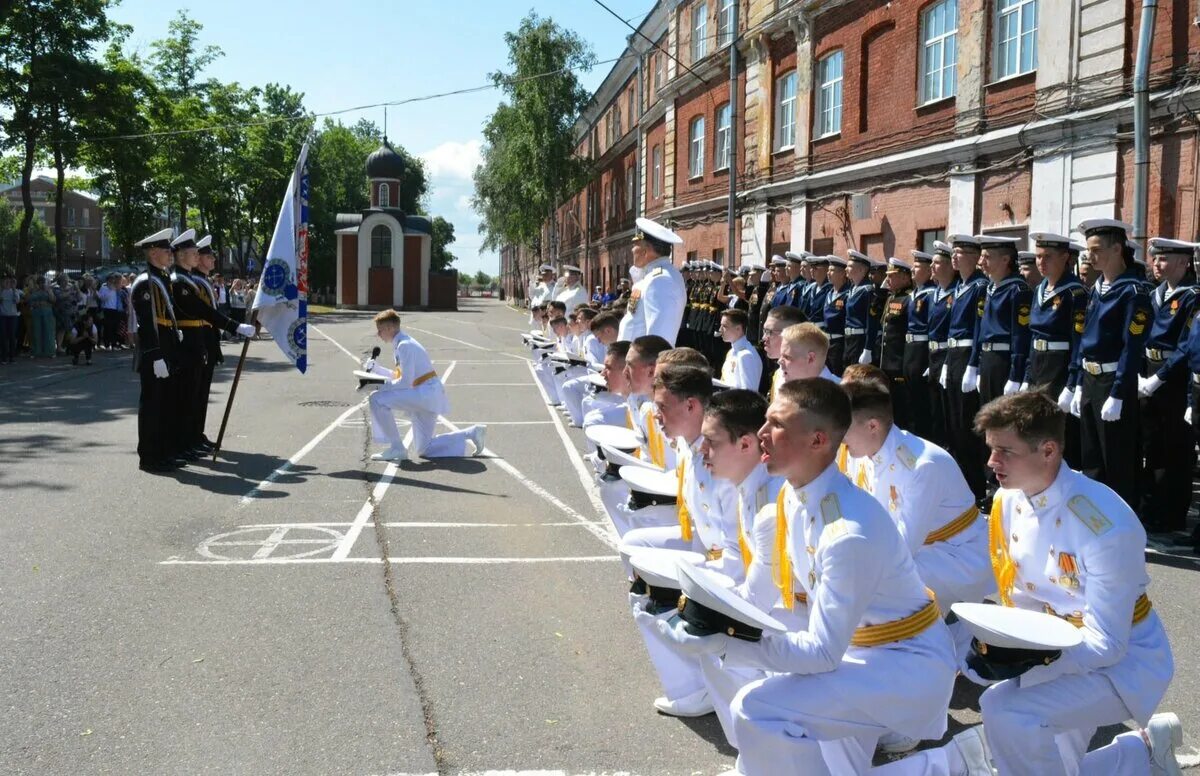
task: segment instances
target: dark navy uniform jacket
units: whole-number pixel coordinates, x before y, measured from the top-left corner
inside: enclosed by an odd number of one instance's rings
[[[831,285],[825,297],[825,305],[823,311],[825,330],[828,335],[843,335],[846,324],[846,313],[847,299],[851,289],[851,284],[847,281],[842,286],[840,291],[835,291]]]
[[[825,301],[832,287],[831,283],[827,280],[819,285],[814,283],[809,286],[806,296],[802,303],[801,308],[809,320],[816,322],[818,326],[823,326],[823,320]]]
[[[1076,356],[1076,372],[1085,360],[1102,364],[1116,363],[1115,380],[1110,395],[1119,399],[1128,381],[1135,381],[1141,370],[1145,340],[1149,332],[1152,311],[1149,296],[1146,292],[1141,270],[1136,265],[1108,284],[1102,277],[1093,287],[1086,312],[1084,328]]]
[[[881,323],[882,301],[878,288],[868,277],[852,288],[847,296],[845,328],[865,329],[865,342],[864,349],[871,350],[873,344],[879,335]]]
[[[945,343],[949,336],[951,314],[959,283],[957,279],[944,289],[938,285],[930,296],[928,322],[928,333],[931,342]]]
[[[977,271],[964,281],[960,278],[950,311],[950,320],[948,337],[957,340],[976,340],[980,318],[979,308],[985,297],[989,282],[983,271]]]
[[[980,324],[972,348],[969,365],[978,367],[984,344],[1008,344],[1010,365],[1008,380],[1019,383],[1024,379],[1029,345],[1029,329],[1032,292],[1025,280],[1018,274],[1014,274],[997,283],[989,286],[979,308]]]
[[[813,285],[811,281],[802,280],[798,280],[791,287],[786,303],[790,306],[804,310],[804,301],[807,297],[809,290]]]
[[[1169,374],[1182,367],[1188,357],[1185,345],[1188,339],[1198,296],[1198,289],[1192,285],[1181,285],[1170,291],[1165,281],[1157,287],[1150,296],[1153,313],[1152,324],[1145,343],[1146,349],[1170,352],[1164,363],[1155,374],[1159,379],[1165,381]]]
[[[1072,387],[1078,384],[1076,356],[1084,326],[1088,296],[1087,290],[1075,275],[1068,272],[1063,275],[1053,289],[1049,289],[1048,281],[1043,279],[1033,293],[1030,321],[1029,356],[1036,350],[1035,341],[1039,340],[1058,343],[1069,342],[1068,359],[1068,386]],[[1031,378],[1028,359],[1023,382],[1029,382]]]
[[[933,302],[934,295],[938,288],[936,283],[929,281],[924,286],[913,291],[908,301],[907,322],[908,320],[907,332],[910,335],[920,336],[929,334],[929,324],[930,308]]]

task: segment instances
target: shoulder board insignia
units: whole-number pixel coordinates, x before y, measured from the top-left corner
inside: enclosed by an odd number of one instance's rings
[[[1086,288],[1081,285],[1077,286],[1072,286],[1071,290],[1071,294],[1077,297],[1081,297],[1086,296],[1087,292]]]
[[[666,274],[666,270],[661,267],[658,267],[649,274],[646,278],[650,278]]]
[[[1018,309],[1018,323],[1022,326],[1027,326],[1030,322],[1030,305],[1020,305]]]
[[[847,528],[844,519],[840,518],[828,524],[822,530],[819,543],[823,544],[826,541],[830,541],[839,538],[847,533]]]
[[[1102,535],[1112,528],[1112,523],[1086,496],[1078,495],[1071,498],[1067,505],[1069,510],[1086,526],[1097,536]]]
[[[828,525],[842,518],[842,511],[840,507],[840,501],[835,493],[830,493],[823,498],[820,504],[820,509],[824,523]]]
[[[917,462],[916,456],[904,445],[900,445],[897,449],[897,456],[901,463],[909,470],[914,470]]]

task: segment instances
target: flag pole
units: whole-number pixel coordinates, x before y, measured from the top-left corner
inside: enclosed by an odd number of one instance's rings
[[[251,338],[245,338],[234,376],[224,412],[218,436],[212,454],[212,459],[214,463],[220,451],[231,410],[245,362]],[[256,337],[258,332],[257,309],[252,310],[250,324],[254,326]]]

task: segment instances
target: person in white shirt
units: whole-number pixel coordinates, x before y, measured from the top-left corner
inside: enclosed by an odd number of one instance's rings
[[[486,426],[476,425],[451,433],[435,434],[438,419],[450,410],[444,387],[425,348],[401,330],[399,313],[390,309],[375,315],[374,321],[379,338],[392,346],[396,367],[390,370],[370,359],[363,366],[364,370],[386,377],[386,382],[370,396],[369,405],[374,441],[390,445],[385,451],[371,456],[371,460],[398,461],[411,457],[433,458],[465,456],[468,452],[467,443],[472,443],[474,456],[483,453]],[[398,411],[407,414],[411,421],[411,440],[408,448],[401,437],[394,415]]]
[[[570,336],[568,320],[564,316],[556,315],[549,320],[549,326],[555,346],[551,349],[540,349],[535,353],[535,357],[540,359],[534,365],[535,375],[547,398],[548,404],[555,406],[561,403],[555,378],[557,371],[565,369],[565,365],[549,358],[550,353],[564,353],[569,352],[568,337]]]
[[[632,245],[633,265],[629,270],[633,284],[618,335],[618,339],[632,341],[644,335],[657,335],[674,344],[679,333],[687,300],[687,289],[681,274],[671,260],[672,245],[682,244],[682,239],[672,231],[648,219],[638,217]]]
[[[0,284],[0,363],[14,363],[17,353],[17,332],[20,319],[19,305],[23,297],[22,291],[17,287],[15,276],[5,276]]]
[[[604,390],[590,393],[583,398],[581,405],[584,428],[594,425],[625,425],[629,413],[626,401],[629,394],[629,385],[626,379],[625,369],[630,343],[615,340],[608,347],[599,374],[605,384]]]
[[[782,370],[778,368],[783,342],[783,333],[789,327],[805,322],[804,313],[798,308],[787,305],[781,305],[770,309],[764,321],[762,335],[762,346],[767,359],[776,365],[769,378],[759,382],[769,404],[773,399],[779,386],[785,381]]]
[[[565,304],[565,311],[568,316],[577,308],[588,303],[588,295],[586,290],[580,283],[582,271],[579,267],[571,265],[564,265],[562,285],[558,287],[554,299]]]
[[[991,754],[976,749],[974,757],[949,758],[948,776],[992,772],[1024,776],[1180,774],[1173,748],[1182,744],[1182,730],[1175,714],[1154,714],[1173,676],[1174,662],[1166,632],[1146,593],[1145,531],[1133,510],[1109,487],[1065,466],[1062,459],[1065,413],[1048,397],[1038,392],[1022,392],[995,398],[975,415],[975,426],[991,450],[988,463],[1001,486],[994,497],[988,530],[992,562],[1001,605],[1055,614],[1081,629],[1083,641],[1047,664],[1036,665],[1013,678],[991,683],[980,699],[984,730]],[[1088,753],[1088,745],[1097,728],[1133,719],[1146,728],[1117,735],[1110,744]],[[901,762],[945,757],[945,748],[922,751]],[[965,664],[963,674],[980,684],[990,683]]]
[[[763,365],[761,357],[756,349],[746,337],[747,313],[739,309],[727,309],[722,311],[719,332],[723,341],[729,344],[719,375],[721,382],[733,388],[739,388],[757,391],[761,380]]]
[[[840,379],[825,366],[829,347],[829,336],[813,323],[806,322],[788,327],[783,331],[779,359],[779,371],[784,382],[793,380],[819,377],[840,384]]]
[[[580,356],[587,358],[589,367],[576,368],[568,370],[569,379],[565,380],[559,393],[572,426],[582,427],[584,419],[583,401],[589,394],[589,383],[586,377],[589,371],[598,371],[606,356],[608,347],[617,340],[620,317],[611,311],[597,314],[593,309],[585,307],[576,311],[587,330]]]

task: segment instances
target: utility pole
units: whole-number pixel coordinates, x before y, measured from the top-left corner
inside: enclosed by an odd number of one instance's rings
[[[738,157],[737,153],[738,137],[738,108],[737,95],[738,69],[739,9],[741,0],[734,0],[732,8],[732,18],[729,44],[729,97],[730,115],[729,138],[729,187],[727,216],[728,224],[727,262],[735,262],[736,238],[736,212]]]

